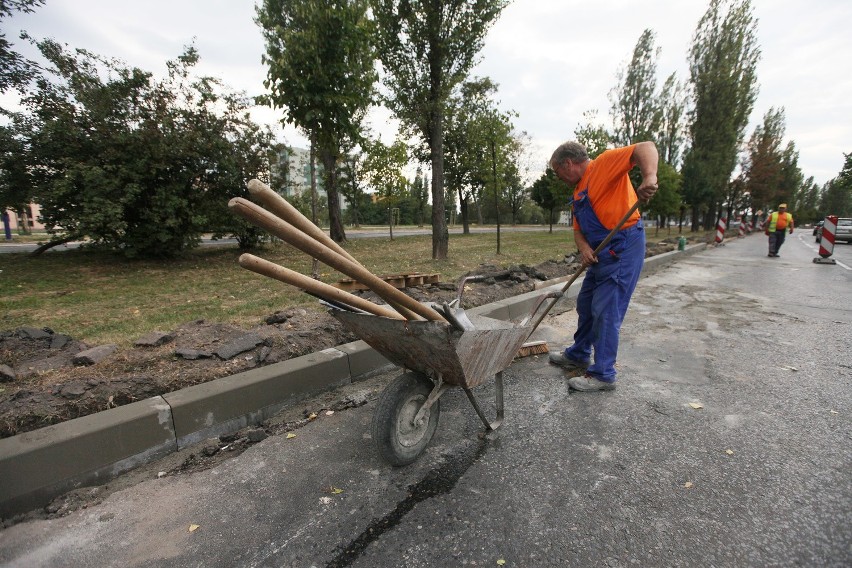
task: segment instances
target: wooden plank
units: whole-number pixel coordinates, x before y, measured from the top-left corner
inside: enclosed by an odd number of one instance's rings
[[[440,273],[432,273],[428,274],[420,273],[410,273],[406,274],[401,274],[377,276],[395,288],[403,288],[421,286],[428,284],[436,284],[440,282]],[[345,291],[362,290],[368,290],[368,287],[352,279],[345,279],[331,285]]]

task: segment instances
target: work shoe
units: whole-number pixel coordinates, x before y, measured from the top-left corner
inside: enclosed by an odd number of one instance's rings
[[[616,386],[613,382],[608,382],[602,381],[594,377],[587,375],[569,378],[568,381],[568,385],[575,390],[584,392],[589,391],[605,391],[614,390]]]
[[[585,363],[568,358],[565,356],[564,351],[551,351],[549,354],[549,362],[570,371],[585,371],[588,367],[590,363]]]

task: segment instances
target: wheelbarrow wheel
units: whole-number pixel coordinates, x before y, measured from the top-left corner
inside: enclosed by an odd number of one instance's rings
[[[385,388],[380,396],[372,421],[372,435],[382,457],[394,466],[403,466],[414,462],[428,444],[435,432],[440,414],[440,401],[436,400],[419,424],[414,424],[413,420],[425,402],[433,387],[432,381],[426,376],[416,373],[406,373],[399,376]]]

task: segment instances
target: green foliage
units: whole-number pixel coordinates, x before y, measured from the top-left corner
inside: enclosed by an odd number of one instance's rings
[[[585,122],[578,126],[574,133],[577,141],[585,147],[590,159],[594,159],[606,150],[611,142],[612,136],[603,125],[598,123],[597,112],[593,110],[582,113]]]
[[[820,202],[821,216],[831,215],[835,215],[843,217],[852,217],[852,153],[848,154],[844,154],[844,166],[838,176],[827,183],[823,191]]]
[[[407,181],[402,171],[408,161],[406,145],[401,140],[397,140],[390,146],[384,144],[379,139],[370,143],[367,149],[367,157],[364,164],[365,175],[378,197],[391,215],[401,199],[410,196]],[[393,218],[389,217],[388,222],[391,238],[393,238]]]
[[[619,73],[617,86],[610,91],[611,111],[614,127],[612,139],[617,146],[626,146],[637,142],[651,140],[659,130],[661,117],[660,109],[655,96],[657,58],[661,50],[654,47],[655,35],[652,30],[646,28],[640,37],[634,49],[630,63]]]
[[[37,71],[37,65],[23,57],[13,49],[13,44],[6,39],[5,33],[0,32],[0,94],[14,88],[23,92],[29,82],[34,76]],[[32,13],[38,7],[44,4],[44,0],[1,0],[0,5],[0,22],[9,17],[15,12]]]
[[[508,3],[508,0],[446,0],[439,2],[420,0],[374,0],[373,13],[377,23],[377,43],[379,57],[387,74],[385,82],[391,94],[385,99],[389,107],[406,128],[418,134],[429,149],[432,172],[432,197],[433,259],[445,259],[448,251],[448,234],[445,217],[444,170],[443,144],[444,138],[444,117],[447,101],[454,88],[465,79],[482,47],[487,30]]]
[[[548,221],[551,233],[554,220],[554,212],[568,205],[570,188],[566,183],[558,179],[552,169],[548,167],[545,173],[537,180],[533,184],[530,194],[531,199],[542,208],[548,211]]]
[[[365,197],[363,182],[363,172],[366,155],[359,149],[350,144],[344,150],[344,154],[340,166],[338,177],[339,191],[345,197],[349,206],[343,213],[344,222],[357,227],[362,223],[360,214]]]
[[[81,50],[72,54],[50,39],[36,44],[51,66],[22,101],[26,112],[15,115],[9,132],[24,152],[20,159],[26,166],[25,173],[5,169],[1,186],[5,202],[10,195],[34,200],[41,204],[42,222],[56,239],[87,236],[94,245],[121,252],[128,257],[162,257],[175,255],[199,242],[202,231],[222,229],[244,237],[251,230],[227,222],[227,200],[244,193],[247,180],[266,168],[260,159],[271,135],[250,122],[246,116],[247,102],[242,96],[225,93],[213,78],[190,76],[199,56],[191,46],[175,61],[169,62],[169,78],[157,82],[150,74]]]
[[[328,195],[331,237],[338,242],[346,240],[341,221],[337,179],[338,163],[345,140],[359,138],[365,113],[372,102],[377,74],[374,67],[373,26],[367,15],[369,2],[365,0],[265,0],[257,9],[257,23],[261,26],[266,44],[266,53],[262,60],[269,66],[265,86],[272,92],[266,102],[283,111],[285,120],[311,133],[325,172],[325,188]]]
[[[658,182],[658,189],[652,200],[645,206],[641,209],[661,219],[661,225],[665,224],[665,220],[677,214],[680,210],[682,202],[680,194],[680,190],[682,182],[681,176],[674,167],[664,161],[660,161],[657,174]]]
[[[655,138],[661,160],[674,166],[678,165],[681,159],[681,151],[685,143],[686,132],[686,95],[685,88],[673,72],[665,81],[658,96],[659,114],[659,119],[658,131]]]
[[[750,194],[752,210],[775,208],[779,200],[786,199],[782,194],[780,186],[782,175],[782,146],[785,130],[784,108],[778,109],[770,108],[764,116],[763,123],[757,126],[747,145],[747,153],[742,165],[745,190]],[[787,197],[793,197],[791,192]]]
[[[446,116],[445,153],[445,183],[448,191],[457,194],[460,202],[464,232],[469,233],[469,205],[475,201],[490,221],[497,221],[496,208],[510,209],[512,220],[526,198],[526,191],[520,180],[519,164],[524,146],[524,134],[514,133],[511,120],[514,113],[499,111],[493,98],[498,88],[489,78],[476,78],[462,84],[450,99]]]
[[[691,147],[685,157],[682,171],[684,180],[683,191],[684,199],[693,209],[693,229],[697,228],[699,212],[714,211],[728,186],[728,182],[737,162],[737,156],[757,93],[756,66],[761,54],[757,44],[756,20],[753,15],[750,0],[710,0],[710,5],[699,23],[689,55],[690,75],[694,100],[693,120],[690,129]],[[706,216],[705,227],[710,225],[715,221]]]

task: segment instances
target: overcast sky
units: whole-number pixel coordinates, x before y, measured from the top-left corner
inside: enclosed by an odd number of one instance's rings
[[[707,0],[513,0],[489,33],[475,75],[490,77],[499,84],[501,108],[519,113],[514,126],[529,133],[533,141],[533,160],[543,167],[555,145],[572,137],[586,110],[596,110],[609,127],[609,91],[616,83],[616,72],[627,62],[642,31],[650,27],[656,34],[656,45],[662,49],[658,67],[659,84],[672,72],[687,80],[686,56],[696,25],[707,7]],[[147,0],[141,3],[110,0],[49,0],[33,14],[15,15],[3,22],[6,36],[22,49],[17,30],[24,29],[37,38],[47,37],[124,61],[128,64],[163,75],[166,60],[175,58],[193,38],[201,56],[200,72],[220,77],[230,86],[253,95],[264,92],[263,40],[254,21],[254,0]],[[852,2],[846,0],[753,0],[762,57],[758,67],[759,94],[746,138],[771,107],[785,107],[787,140],[793,140],[800,154],[799,167],[821,184],[836,176],[844,165],[843,152],[852,152],[852,38]],[[307,143],[294,128],[275,126],[281,140],[299,147]],[[372,116],[375,127],[386,139],[393,136],[387,112],[378,111]],[[269,109],[259,109],[253,115],[258,121],[277,125],[281,117]]]

